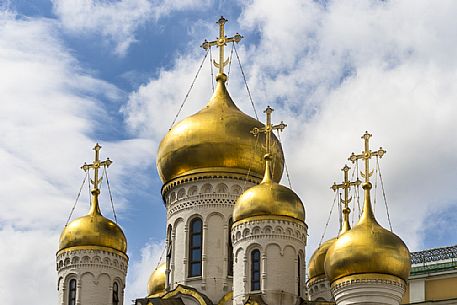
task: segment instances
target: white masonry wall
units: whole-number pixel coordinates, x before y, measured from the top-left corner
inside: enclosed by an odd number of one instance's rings
[[[228,247],[230,230],[229,225],[229,220],[232,216],[235,201],[243,191],[255,185],[253,182],[246,182],[240,179],[211,177],[177,184],[164,193],[167,211],[167,232],[172,229],[167,239],[171,239],[171,258],[167,264],[171,267],[167,270],[168,276],[169,289],[174,289],[179,284],[187,285],[196,289],[210,298],[215,305],[225,294],[232,290],[233,277],[228,275]],[[189,228],[190,221],[195,217],[200,217],[203,223],[202,264],[202,276],[188,278]]]
[[[305,224],[294,220],[272,220],[250,220],[234,225],[232,229],[232,237],[234,245],[234,271],[236,275],[233,285],[234,305],[242,305],[249,294],[260,293],[267,304],[275,304],[292,305],[296,303],[298,297],[304,297],[305,261],[305,249],[307,237],[307,228]],[[255,249],[259,249],[261,256],[261,291],[251,291],[251,252]],[[298,259],[300,255],[300,266],[298,266]]]
[[[314,301],[334,301],[333,294],[332,296],[330,284],[328,280],[325,276],[322,277],[312,281],[308,282],[308,288],[309,300]]]
[[[125,282],[128,264],[128,258],[122,254],[118,254],[114,251],[90,250],[74,250],[60,253],[57,257],[59,305],[68,305],[69,280],[73,279],[77,279],[76,302],[77,305],[112,305],[112,291],[114,282],[117,282],[119,289],[119,305],[123,305]]]
[[[332,287],[332,291],[335,297],[336,305],[343,305],[399,305],[405,290],[405,285],[393,281],[381,279],[378,280],[375,279],[371,280],[357,280],[359,281],[349,280]]]

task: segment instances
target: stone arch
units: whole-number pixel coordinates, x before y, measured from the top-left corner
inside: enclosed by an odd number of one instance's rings
[[[279,234],[283,234],[283,228],[280,226],[276,226],[274,230],[275,233]]]
[[[198,189],[196,185],[194,185],[190,187],[188,191],[188,196],[193,196],[197,194],[198,193]]]
[[[243,231],[242,236],[245,237],[249,235],[250,233],[250,229],[249,228],[245,228]]]
[[[259,226],[255,226],[252,231],[252,234],[255,235],[259,235],[261,232],[261,228]]]
[[[224,225],[225,221],[225,218],[223,214],[219,212],[212,212],[206,217],[205,222],[206,223],[208,223],[210,217],[215,216],[216,216],[216,215],[220,217],[222,222],[223,222]]]
[[[111,260],[107,257],[106,256],[103,260],[103,263],[106,265],[110,265],[111,264]]]
[[[186,192],[184,188],[180,188],[177,193],[177,198],[178,200],[184,198],[186,194]]]
[[[201,191],[199,191],[203,194],[210,193],[212,192],[212,185],[210,183],[206,183],[201,187]]]
[[[271,234],[272,230],[272,227],[269,225],[265,226],[263,229],[263,233],[267,234]]]
[[[231,189],[231,193],[235,195],[240,195],[242,193],[242,189],[240,185],[236,184],[232,186]]]
[[[78,264],[80,260],[79,256],[74,256],[72,259],[71,263],[74,264]]]
[[[101,262],[101,258],[99,256],[95,256],[93,259],[93,263],[98,264]]]
[[[224,194],[228,193],[228,186],[224,183],[219,183],[216,187],[216,193],[220,193]]]
[[[175,192],[171,192],[170,194],[169,201],[172,202],[176,201],[176,193]]]
[[[82,263],[86,263],[86,264],[91,262],[91,260],[89,256],[83,256],[82,259]]]

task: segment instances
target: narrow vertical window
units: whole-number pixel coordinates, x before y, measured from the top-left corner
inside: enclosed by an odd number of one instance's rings
[[[196,218],[191,221],[190,226],[190,236],[189,259],[189,277],[197,276],[201,276],[202,264],[202,221],[200,218]]]
[[[112,299],[112,304],[115,305],[119,305],[119,287],[117,282],[114,282],[113,285],[113,289],[112,294],[113,292]]]
[[[228,234],[228,275],[233,276],[233,248],[231,234],[231,230],[233,223],[233,219],[231,218],[229,219]]]
[[[170,283],[170,275],[169,273],[171,264],[172,254],[172,237],[171,235],[172,231],[172,227],[173,226],[169,225],[167,231],[167,244],[166,263],[166,269],[167,271],[166,276],[167,274],[166,283],[166,289],[167,289],[171,286]]]
[[[298,278],[298,296],[301,297],[301,262],[300,255],[298,255],[298,268],[297,272]]]
[[[257,290],[260,290],[260,251],[256,249],[251,252],[251,290],[253,291]]]
[[[76,283],[76,279],[71,279],[69,282],[69,288],[68,301],[68,305],[76,305],[76,288],[77,290]]]

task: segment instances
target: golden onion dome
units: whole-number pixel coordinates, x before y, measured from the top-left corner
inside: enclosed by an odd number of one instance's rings
[[[148,293],[148,297],[155,297],[162,296],[166,291],[165,292],[166,275],[165,270],[166,272],[166,263],[161,263],[157,268],[150,276],[148,282],[147,289]]]
[[[92,190],[91,203],[91,207],[89,213],[70,222],[64,229],[60,236],[59,251],[73,247],[89,247],[93,246],[113,249],[126,254],[127,250],[127,240],[122,230],[117,224],[101,215],[98,202],[99,189]]]
[[[333,283],[338,280],[349,277],[352,279],[360,278],[367,279],[378,279],[383,276],[399,279],[407,281],[409,275],[411,264],[409,251],[405,244],[398,236],[379,225],[374,216],[371,205],[370,196],[371,183],[367,182],[362,186],[365,191],[365,199],[363,212],[358,223],[349,231],[339,236],[327,251],[325,262],[325,272],[328,279]]]
[[[197,113],[183,120],[171,128],[161,142],[157,154],[157,169],[162,181],[166,183],[176,178],[195,173],[212,173],[216,172],[250,174],[261,179],[266,166],[262,158],[265,153],[265,148],[262,144],[265,138],[264,134],[254,136],[250,131],[255,127],[260,128],[264,127],[259,121],[247,115],[239,110],[232,100],[225,86],[226,77],[223,73],[217,77],[217,85],[212,97],[206,106]],[[280,142],[273,136],[272,152],[275,155],[273,181],[280,181],[283,172],[284,158]]]
[[[236,202],[234,207],[233,218],[234,222],[257,216],[284,216],[293,218],[304,222],[305,218],[305,213],[302,201],[300,199],[297,194],[290,189],[275,182],[271,179],[270,164],[269,156],[264,156],[267,160],[264,178],[260,184],[250,188],[240,195]]]
[[[325,270],[324,265],[325,261],[325,257],[330,246],[335,242],[336,238],[331,238],[333,239],[328,240],[319,246],[317,249],[310,258],[308,267],[309,279],[311,281],[316,278],[325,276]]]
[[[314,279],[325,277],[325,258],[328,250],[338,238],[333,238],[320,245],[310,258],[308,270],[309,276],[309,280],[311,281]],[[351,229],[349,221],[349,217],[350,209],[346,207],[343,211],[343,220],[341,228],[338,237]]]

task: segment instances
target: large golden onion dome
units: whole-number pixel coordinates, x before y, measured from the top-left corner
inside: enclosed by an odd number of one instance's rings
[[[297,194],[290,189],[275,182],[271,179],[270,164],[270,156],[264,156],[267,160],[266,164],[265,175],[261,183],[245,191],[237,200],[234,207],[233,218],[234,222],[257,216],[284,216],[293,218],[301,221],[305,221],[305,213],[303,204]]]
[[[78,218],[69,223],[64,229],[60,236],[59,251],[69,248],[76,247],[100,247],[113,249],[126,254],[127,250],[127,240],[122,230],[117,224],[103,216],[100,211],[98,201],[98,189],[92,190],[91,205],[90,212],[86,215]]]
[[[262,157],[265,153],[264,141],[266,135],[262,134],[255,136],[250,132],[254,127],[261,128],[262,124],[239,110],[230,97],[225,85],[227,77],[223,74],[217,76],[217,84],[213,96],[205,107],[197,113],[183,120],[174,126],[161,141],[157,155],[157,167],[161,180],[165,183],[182,176],[198,173],[238,173],[245,174],[249,172],[251,176],[255,176],[261,179],[265,168],[265,164]],[[280,181],[283,170],[284,158],[280,142],[273,136],[272,151],[275,157],[274,166],[273,181]]]
[[[163,295],[166,291],[165,292],[166,275],[165,270],[166,272],[166,263],[161,263],[157,268],[150,276],[148,282],[147,289],[148,293],[148,297],[158,297]]]
[[[372,186],[370,182],[363,185],[365,192],[365,199],[363,213],[358,223],[349,231],[339,236],[327,252],[325,260],[325,272],[328,279],[333,283],[339,280],[343,281],[347,279],[377,279],[387,277],[394,280],[396,279],[406,281],[408,278],[411,266],[409,250],[404,243],[398,236],[382,227],[377,223],[372,210],[370,198],[370,190]]]

